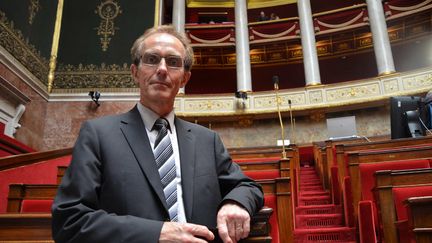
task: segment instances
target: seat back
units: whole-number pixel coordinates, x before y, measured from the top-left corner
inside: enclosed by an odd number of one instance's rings
[[[268,195],[265,195],[264,200],[265,198],[265,202],[264,205],[270,208],[274,209],[273,214],[270,216],[269,221],[271,228],[270,234],[272,238],[272,242],[277,243],[279,243],[279,234],[278,219],[277,210],[276,212],[277,206],[277,200],[276,195],[272,194]]]
[[[426,185],[424,186],[413,186],[399,187],[395,187],[392,189],[397,219],[399,221],[408,219],[406,207],[404,205],[404,201],[409,198],[411,197],[432,196],[432,185]]]
[[[244,174],[252,179],[257,180],[270,179],[274,179],[280,177],[280,173],[279,170],[275,169],[272,169],[268,170],[260,170],[244,171]]]
[[[401,170],[412,169],[429,168],[429,159],[421,159],[417,160],[412,160],[394,161],[373,163],[359,164],[360,177],[361,193],[360,200],[372,201],[372,208],[375,225],[379,225],[378,219],[377,206],[375,200],[373,189],[375,188],[375,180],[374,175],[376,171],[385,170]],[[359,193],[354,191],[353,191],[353,193]]]
[[[377,205],[379,209],[380,222],[382,226],[380,230],[383,234],[384,239],[389,242],[397,242],[398,237],[395,223],[397,219],[393,196],[393,192],[392,188],[411,186],[432,186],[432,168],[425,168],[421,169],[397,170],[385,170],[377,171],[375,175],[376,182],[375,195],[377,199]]]
[[[24,199],[23,201],[22,199],[20,213],[49,213],[51,212],[51,208],[53,201],[52,199],[44,199],[36,200],[28,199]]]
[[[400,226],[398,232],[400,242],[415,242],[414,235],[409,230],[407,222],[408,218],[407,209],[404,204],[405,200],[411,197],[432,196],[432,185],[427,186],[416,186],[396,187],[392,189],[394,204],[396,213],[396,217],[398,221]]]
[[[362,200],[374,200],[373,189],[375,187],[375,183],[374,176],[375,172],[381,170],[400,170],[413,169],[426,168],[430,168],[429,159],[417,159],[415,160],[405,160],[384,162],[372,163],[360,164],[359,167],[360,173],[361,195]]]

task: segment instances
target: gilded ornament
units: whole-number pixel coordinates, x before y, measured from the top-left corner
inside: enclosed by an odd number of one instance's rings
[[[115,30],[120,29],[114,25],[114,19],[118,17],[122,12],[119,5],[116,1],[112,0],[104,0],[100,4],[95,11],[96,15],[97,13],[101,19],[100,25],[96,28],[98,37],[100,35],[101,46],[103,51],[107,51],[109,44],[111,40],[111,37],[115,35]]]
[[[247,127],[251,127],[253,124],[253,118],[244,118],[240,117],[238,121],[238,125],[241,127],[245,128]]]
[[[314,104],[315,103],[322,103],[323,101],[322,91],[312,91],[310,92],[309,93],[309,97],[310,103]]]
[[[360,47],[364,47],[371,46],[372,44],[372,38],[370,37],[365,37],[367,38],[363,38],[359,40],[359,45]]]
[[[33,22],[34,18],[39,10],[40,10],[41,6],[39,2],[39,0],[30,0],[28,9],[29,11],[29,24],[31,25]]]
[[[56,72],[56,81],[54,85],[55,89],[73,88],[78,89],[89,87],[100,88],[132,88],[136,87],[136,84],[130,75],[130,70],[128,64],[124,63],[122,66],[115,64],[108,65],[104,63],[98,66],[91,64],[85,66],[80,63],[77,67],[70,65],[59,65],[59,66]]]
[[[384,92],[387,93],[391,93],[399,91],[398,80],[396,79],[391,79],[393,80],[383,81]]]
[[[322,111],[315,111],[310,114],[310,119],[314,122],[319,122],[324,120],[325,118],[325,113]]]

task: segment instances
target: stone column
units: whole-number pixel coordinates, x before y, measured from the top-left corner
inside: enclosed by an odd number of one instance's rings
[[[176,30],[180,32],[185,32],[185,0],[174,0],[173,3],[172,23]],[[184,87],[179,89],[179,94],[185,94],[185,88]]]
[[[368,11],[368,16],[372,34],[374,51],[377,64],[378,74],[383,75],[395,72],[395,70],[391,47],[388,35],[385,17],[381,0],[366,0]]]
[[[173,3],[172,23],[176,30],[180,32],[184,32],[185,30],[185,0],[174,0]]]
[[[235,33],[236,47],[236,51],[237,85],[237,91],[243,93],[252,91],[251,70],[249,47],[248,21],[247,16],[247,0],[235,0]]]
[[[320,76],[316,44],[315,36],[312,17],[312,13],[311,9],[310,0],[298,0],[297,3],[300,22],[301,39],[303,56],[304,67],[305,77],[306,86],[321,84],[321,80]]]

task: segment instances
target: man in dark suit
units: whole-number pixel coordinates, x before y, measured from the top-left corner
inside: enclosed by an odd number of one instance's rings
[[[204,242],[213,240],[215,236],[210,229],[217,229],[220,238],[225,242],[235,242],[248,236],[251,216],[264,205],[261,187],[243,174],[237,164],[233,163],[219,136],[213,131],[175,117],[173,109],[175,97],[180,87],[184,87],[190,78],[193,59],[193,52],[185,37],[170,26],[160,26],[149,30],[136,40],[131,50],[132,59],[131,72],[140,89],[140,102],[128,113],[88,121],[83,124],[73,151],[72,160],[60,186],[52,208],[53,224],[53,238],[57,242]]]

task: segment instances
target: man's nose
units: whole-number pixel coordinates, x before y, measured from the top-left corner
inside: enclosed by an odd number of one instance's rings
[[[166,62],[164,57],[162,57],[161,60],[158,65],[158,69],[167,70],[167,67]]]
[[[157,71],[158,75],[163,74],[161,75],[166,75],[168,72],[167,66],[165,60],[165,58],[161,58],[161,60],[159,64],[157,66]]]

